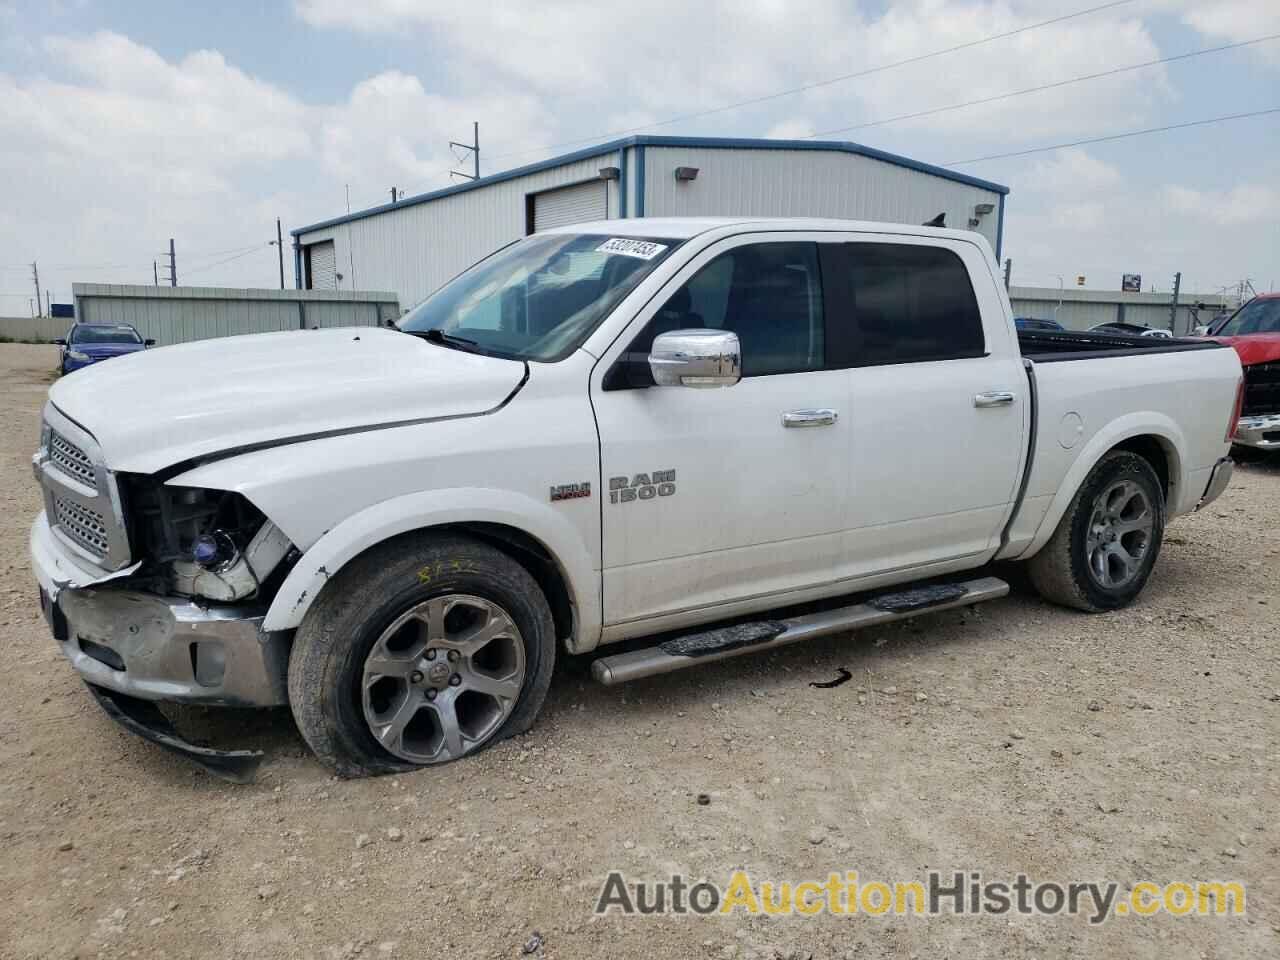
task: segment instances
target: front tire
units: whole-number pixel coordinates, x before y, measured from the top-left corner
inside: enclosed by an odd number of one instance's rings
[[[1026,565],[1034,589],[1046,600],[1089,612],[1119,609],[1131,603],[1144,588],[1159,554],[1166,520],[1166,507],[1160,481],[1148,460],[1128,451],[1113,451],[1104,456],[1089,473],[1048,542]]]
[[[343,568],[324,589],[297,631],[290,658],[288,682],[291,707],[300,732],[319,758],[347,777],[392,773],[455,760],[530,728],[545,699],[555,658],[555,633],[549,606],[536,581],[520,564],[487,543],[453,535],[414,534],[375,547]]]

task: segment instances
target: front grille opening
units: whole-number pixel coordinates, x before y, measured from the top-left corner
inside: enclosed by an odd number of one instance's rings
[[[48,450],[50,462],[65,474],[92,487],[96,485],[96,471],[91,461],[83,450],[55,431],[51,431]]]
[[[73,541],[100,557],[105,557],[110,549],[103,515],[84,506],[66,497],[55,494],[53,498],[55,515],[54,521]]]
[[[81,649],[86,655],[114,670],[120,672],[126,672],[126,667],[124,661],[117,652],[109,647],[83,637],[78,637],[78,642]]]
[[[1280,363],[1266,363],[1246,367],[1244,372],[1246,387],[1242,415],[1253,416],[1280,413]]]

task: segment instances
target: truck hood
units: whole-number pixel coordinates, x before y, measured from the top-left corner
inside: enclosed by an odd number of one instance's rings
[[[368,327],[284,332],[222,338],[138,352],[79,371],[59,381],[50,390],[50,403],[97,438],[108,468],[150,474],[178,463],[333,434],[484,413],[504,403],[523,382],[527,373],[523,362],[469,354],[388,329]]]
[[[1212,337],[1206,338],[1234,348],[1237,352],[1243,367],[1280,360],[1280,333],[1260,333],[1233,337]]]

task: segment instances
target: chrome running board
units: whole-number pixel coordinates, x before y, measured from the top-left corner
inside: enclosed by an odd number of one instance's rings
[[[984,577],[960,583],[921,587],[873,596],[864,602],[828,611],[782,619],[757,621],[680,636],[652,647],[599,658],[592,663],[592,674],[603,685],[614,685],[645,677],[672,672],[697,665],[779,647],[813,638],[900,620],[922,614],[966,606],[1002,597],[1009,593],[1009,584],[995,577]]]

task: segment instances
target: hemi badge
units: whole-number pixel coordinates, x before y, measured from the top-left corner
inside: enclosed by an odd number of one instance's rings
[[[564,500],[589,497],[591,493],[591,486],[589,482],[550,486],[550,500],[554,502]]]

